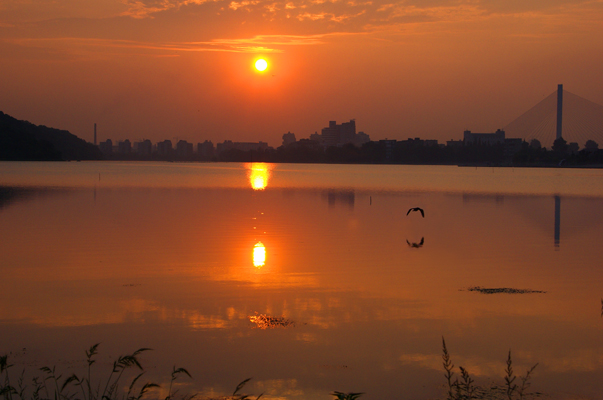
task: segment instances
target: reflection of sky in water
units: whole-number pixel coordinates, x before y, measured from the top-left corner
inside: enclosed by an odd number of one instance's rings
[[[92,189],[64,192],[59,196],[29,196],[26,202],[14,196],[0,211],[1,276],[6,284],[0,295],[0,355],[26,347],[30,353],[15,360],[45,365],[68,359],[82,359],[83,350],[100,341],[111,356],[144,346],[156,348],[146,364],[168,369],[175,363],[188,369],[196,379],[194,387],[209,392],[230,393],[243,378],[254,376],[247,392],[296,399],[325,399],[332,390],[366,392],[365,398],[442,398],[441,337],[445,336],[454,364],[466,367],[476,378],[501,382],[508,348],[513,350],[514,368],[519,375],[538,361],[532,386],[533,390],[597,397],[603,388],[599,378],[603,372],[600,310],[603,202],[602,198],[561,197],[560,245],[555,251],[555,196],[474,195],[301,188],[252,190],[248,180],[242,188],[134,189],[97,188],[95,200]],[[543,290],[546,294],[483,294],[461,290],[473,286]],[[295,326],[256,329],[248,317],[262,315],[295,322]],[[270,251],[269,267],[254,268],[259,243]],[[426,209],[426,218],[405,212],[416,205]],[[417,243],[426,238],[422,248],[408,247],[406,240]]]

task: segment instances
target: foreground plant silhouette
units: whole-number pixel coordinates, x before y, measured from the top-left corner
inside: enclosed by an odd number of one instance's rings
[[[141,348],[130,354],[118,357],[114,362],[110,373],[106,380],[95,379],[92,368],[96,361],[99,342],[86,350],[87,369],[84,374],[80,376],[73,374],[63,379],[63,375],[57,373],[55,366],[38,368],[44,376],[34,376],[31,380],[32,384],[30,389],[25,382],[25,370],[22,371],[17,381],[17,385],[13,386],[10,379],[9,369],[14,366],[9,364],[7,355],[0,356],[0,400],[140,400],[149,396],[149,390],[160,388],[158,384],[152,382],[140,383],[139,381],[145,373],[138,357],[142,353],[153,349]],[[192,378],[190,373],[186,369],[173,366],[165,400],[175,400],[178,390],[174,390],[174,383],[180,376],[185,375]],[[206,400],[251,400],[251,396],[239,393],[251,377],[239,383],[231,396],[214,399],[206,398]],[[197,393],[178,396],[178,400],[191,400],[199,395]],[[136,376],[125,372],[130,369],[138,369]],[[124,381],[128,376],[133,377],[128,386]],[[263,393],[254,399],[261,399]]]
[[[153,388],[160,388],[158,384],[150,382],[141,385],[137,383],[145,373],[138,359],[141,353],[152,350],[148,348],[141,348],[130,354],[118,357],[113,363],[112,369],[106,381],[93,381],[92,367],[95,362],[99,342],[86,350],[87,371],[84,377],[73,374],[63,379],[63,374],[58,374],[54,365],[51,369],[48,365],[38,369],[44,374],[32,378],[32,388],[28,391],[28,386],[24,381],[25,370],[23,370],[17,382],[17,387],[13,386],[10,380],[8,359],[6,355],[0,357],[0,398],[7,400],[43,400],[47,399],[62,400],[80,399],[85,400],[139,400]],[[172,384],[179,374],[191,375],[186,369],[174,367],[166,400],[173,399]],[[133,378],[128,386],[123,383],[125,371],[133,368],[142,371]],[[184,396],[188,400],[192,398]]]
[[[512,366],[511,351],[509,350],[505,371],[505,387],[493,386],[487,389],[474,385],[474,381],[470,376],[467,370],[459,365],[460,374],[460,378],[454,378],[454,365],[451,360],[446,345],[444,338],[442,336],[443,351],[442,360],[448,387],[447,400],[468,400],[476,398],[482,399],[494,397],[498,398],[501,393],[509,400],[522,400],[525,398],[539,396],[539,392],[529,393],[527,391],[530,385],[530,378],[538,363],[529,369],[524,376],[518,376],[521,383],[519,387],[515,382],[518,377],[514,375]]]

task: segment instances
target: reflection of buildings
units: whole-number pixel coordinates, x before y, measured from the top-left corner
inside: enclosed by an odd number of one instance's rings
[[[494,202],[497,204],[504,204],[504,195],[487,195],[479,194],[463,193],[462,197],[463,199],[463,203],[478,202]]]
[[[560,196],[555,196],[555,224],[554,233],[555,247],[559,247],[560,241]]]
[[[329,207],[334,207],[339,205],[353,209],[355,201],[355,195],[354,191],[344,191],[328,190],[327,192],[323,192],[323,199],[327,200]]]

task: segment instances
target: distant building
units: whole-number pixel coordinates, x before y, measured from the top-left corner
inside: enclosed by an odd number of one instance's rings
[[[171,140],[165,140],[161,142],[158,142],[156,146],[157,148],[157,152],[159,156],[171,156],[173,152],[173,149]]]
[[[327,147],[332,146],[336,146],[345,144],[349,143],[353,143],[356,135],[355,120],[351,119],[350,122],[339,124],[336,123],[336,121],[329,121],[329,126],[322,129],[321,133],[322,139],[323,144]]]
[[[504,143],[505,139],[505,131],[499,129],[494,133],[473,133],[468,130],[464,131],[464,141],[463,139],[465,145],[470,144],[478,144],[489,145],[500,144]]]
[[[134,150],[138,155],[148,157],[152,155],[152,151],[153,147],[152,142],[147,139],[139,142],[135,142],[133,148]]]
[[[121,154],[130,154],[132,150],[132,146],[130,141],[128,140],[130,139],[126,139],[126,140],[118,142],[118,153]]]
[[[352,144],[359,146],[370,141],[370,136],[363,132],[356,133],[356,129],[355,120],[353,119],[348,122],[337,124],[336,121],[329,121],[329,126],[322,129],[321,131],[321,135],[315,134],[310,136],[310,139],[316,140],[318,135],[320,137],[320,141],[325,147],[334,146],[342,146],[346,144]]]
[[[229,140],[226,140],[222,143],[217,143],[217,154],[230,150],[234,149],[242,151],[249,151],[266,150],[269,148],[267,143],[262,141],[256,142],[233,142]]]
[[[419,138],[409,138],[406,140],[401,141],[397,142],[400,143],[403,145],[413,147],[422,147],[425,145],[425,141]]]
[[[517,138],[508,138],[504,140],[504,153],[505,157],[511,157],[513,156],[521,150],[524,142],[523,139]]]
[[[396,147],[397,141],[395,140],[390,140],[387,139],[383,140],[379,140],[379,144],[383,146],[385,150],[385,160],[387,161],[391,160],[392,156],[393,149]]]
[[[309,139],[318,143],[322,144],[323,142],[322,135],[316,132],[313,134],[311,134]]]
[[[101,152],[105,155],[111,155],[113,152],[113,144],[111,139],[107,139],[106,141],[102,142],[99,143],[99,148]]]
[[[451,141],[447,141],[446,144],[447,147],[461,147],[464,145],[464,141],[462,140],[449,140]]]
[[[295,134],[290,132],[283,134],[282,138],[283,140],[282,145],[285,146],[296,142]]]
[[[370,136],[367,134],[361,131],[362,132],[358,132],[355,137],[354,144],[358,146],[361,146],[366,143],[370,142]]]
[[[210,141],[205,140],[203,143],[198,143],[197,146],[197,152],[199,157],[206,159],[210,159],[214,156],[215,152],[214,144]]]
[[[192,157],[193,153],[193,144],[188,142],[184,140],[180,140],[176,145],[176,157],[180,158],[181,159],[189,159]]]

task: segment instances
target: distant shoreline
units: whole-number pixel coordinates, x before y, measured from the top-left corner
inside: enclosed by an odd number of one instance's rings
[[[0,160],[0,162],[64,162],[148,162],[181,163],[202,163],[206,164],[213,163],[256,163],[283,164],[309,164],[332,165],[392,165],[415,166],[455,166],[463,168],[552,168],[565,169],[569,168],[574,169],[603,169],[603,164],[565,164],[561,166],[551,163],[524,163],[520,164],[504,163],[426,163],[422,164],[416,163],[356,163],[334,162],[316,162],[282,161],[238,161],[206,160],[166,160],[157,159],[153,160],[111,159],[103,159],[99,160]]]

